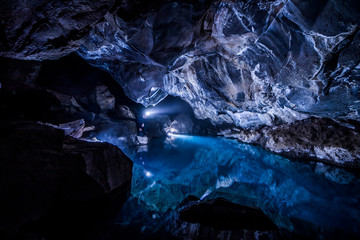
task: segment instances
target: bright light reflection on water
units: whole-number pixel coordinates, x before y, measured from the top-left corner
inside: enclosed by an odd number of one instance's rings
[[[131,157],[134,162],[132,189],[132,194],[145,202],[150,209],[164,212],[169,208],[174,208],[189,194],[205,198],[224,197],[234,202],[260,208],[280,226],[290,230],[298,228],[298,220],[327,228],[335,228],[349,232],[360,233],[360,181],[353,174],[342,169],[326,166],[320,163],[312,164],[290,160],[268,152],[258,147],[240,143],[227,139],[170,134],[166,142],[160,139],[152,141],[147,152],[138,153]]]

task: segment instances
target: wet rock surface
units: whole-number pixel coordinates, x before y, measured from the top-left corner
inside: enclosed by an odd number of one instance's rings
[[[5,239],[16,239],[23,234],[30,240],[30,236],[36,236],[40,239],[61,239],[71,237],[85,237],[89,239],[98,239],[111,224],[114,217],[114,211],[122,205],[127,198],[130,190],[132,171],[132,162],[116,147],[107,143],[100,143],[86,142],[65,136],[62,130],[30,122],[13,122],[1,121],[0,179],[1,203],[0,235]]]
[[[319,160],[328,163],[353,168],[359,168],[360,154],[360,127],[359,122],[351,121],[336,122],[330,119],[309,118],[289,124],[280,125],[273,128],[267,127],[257,130],[242,130],[223,132],[225,136],[237,139],[243,142],[261,145],[268,150],[290,157],[302,159]]]

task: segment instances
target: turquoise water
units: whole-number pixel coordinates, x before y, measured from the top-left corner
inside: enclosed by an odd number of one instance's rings
[[[271,153],[259,147],[240,143],[228,139],[179,135],[174,135],[166,140],[162,139],[153,140],[146,151],[131,155],[134,162],[132,189],[133,196],[138,198],[145,202],[147,208],[153,211],[164,212],[170,208],[174,208],[187,196],[191,194],[204,199],[223,197],[237,203],[260,208],[280,227],[297,232],[301,232],[305,229],[313,232],[325,232],[342,231],[360,236],[360,180],[354,174],[343,169],[328,166],[321,163],[309,163],[291,160]]]

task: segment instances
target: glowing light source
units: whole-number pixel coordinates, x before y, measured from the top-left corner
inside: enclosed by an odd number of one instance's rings
[[[145,109],[144,115],[147,117],[151,116],[158,113],[158,109],[150,108],[149,109]]]
[[[154,175],[150,172],[146,170],[144,170],[144,172],[145,176],[149,178],[153,176]]]

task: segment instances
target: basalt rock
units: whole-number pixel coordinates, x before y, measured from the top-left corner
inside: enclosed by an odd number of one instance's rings
[[[82,44],[90,29],[91,25],[95,24],[110,8],[114,2],[113,0],[104,0],[96,1],[92,0],[80,1],[73,0],[69,1],[43,0],[28,1],[18,0],[14,1],[10,0],[1,0],[0,21],[0,56],[29,60],[57,59],[74,51]]]
[[[356,168],[360,168],[360,126],[359,122],[353,121],[342,121],[336,122],[330,119],[309,118],[289,124],[284,124],[273,127],[265,127],[261,129],[253,130],[249,130],[239,129],[231,131],[225,131],[220,134],[228,137],[237,139],[243,142],[260,145],[269,150],[289,157],[314,160],[319,160],[328,163],[347,167]]]
[[[32,235],[42,239],[53,239],[76,238],[96,239],[100,236],[104,236],[104,232],[114,219],[116,211],[127,198],[130,190],[132,171],[132,162],[116,147],[107,143],[97,143],[82,141],[65,136],[63,131],[47,126],[36,124],[32,122],[11,122],[1,121],[0,156],[0,190],[1,194],[0,205],[1,212],[0,221],[0,236],[4,239],[17,239],[25,232],[29,240]]]
[[[191,105],[196,116],[201,119],[208,118],[215,124],[230,123],[246,129],[273,125],[283,122],[292,122],[313,116],[337,119],[348,119],[359,120],[359,84],[360,4],[356,1],[300,1],[296,0],[282,1],[252,1],[217,1],[209,5],[202,1],[193,3],[181,2],[167,2],[161,6],[128,19],[122,19],[120,15],[107,13],[104,21],[93,27],[88,38],[78,53],[91,64],[109,72],[122,86],[126,94],[132,99],[146,106],[157,103],[168,94],[181,97]]]
[[[196,23],[195,20],[200,18],[205,9],[200,8],[194,8],[193,4],[172,2],[164,4],[154,11],[150,11],[128,22],[124,21],[121,17],[108,13],[105,17],[105,21],[98,24],[92,29],[90,34],[83,46],[79,49],[78,53],[91,64],[111,73],[114,78],[121,84],[127,96],[134,100],[147,106],[157,103],[166,97],[163,79],[167,72],[168,67],[180,54],[190,47],[194,38],[193,28]]]

